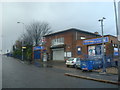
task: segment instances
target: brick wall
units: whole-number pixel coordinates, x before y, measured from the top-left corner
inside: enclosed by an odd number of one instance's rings
[[[50,59],[52,60],[52,52],[53,54],[52,49],[50,49],[52,44],[53,43],[51,43],[53,39],[55,39],[59,38],[64,37],[64,45],[65,43],[64,49],[66,53],[66,51],[69,52],[67,51],[72,52],[73,45],[72,41],[73,43],[73,32],[71,31],[69,32],[59,33],[59,34],[48,36],[46,38],[46,43],[45,47],[47,48],[47,51],[50,55],[51,53],[50,57],[51,55]]]
[[[82,54],[87,54],[87,50],[86,52],[87,48],[87,46],[85,46],[83,47],[83,45],[81,41],[83,40],[79,40],[81,36],[85,36],[86,38],[90,38],[97,37],[97,34],[96,36],[91,34],[85,33],[80,32],[71,30],[72,31],[68,31],[63,33],[58,33],[54,35],[50,35],[46,37],[46,42],[47,40],[46,45],[46,46],[48,53],[52,53],[51,48],[50,50],[51,42],[54,38],[55,39],[59,38],[64,37],[65,50],[64,48],[65,52],[70,52],[68,51],[72,52],[72,57],[84,57],[81,55],[78,56],[77,53],[77,48],[75,47],[80,46],[82,46],[83,48],[82,49]],[[78,40],[79,41],[76,40],[77,38]]]

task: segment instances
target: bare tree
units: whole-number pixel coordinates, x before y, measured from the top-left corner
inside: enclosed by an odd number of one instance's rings
[[[46,22],[41,22],[35,21],[37,22],[34,22],[30,24],[25,26],[26,32],[23,33],[18,39],[13,46],[13,50],[14,52],[13,53],[15,57],[21,56],[22,54],[22,46],[26,46],[27,47],[24,51],[24,53],[23,53],[26,58],[26,59],[31,60],[32,60],[32,49],[33,45],[37,46],[42,43],[42,40],[43,36],[48,34],[52,32],[50,29],[51,29],[48,23]]]
[[[16,49],[21,48],[21,44],[22,45],[20,40],[19,39],[17,40],[16,41],[14,45]]]
[[[33,41],[31,35],[27,34],[29,33],[25,33],[21,36],[21,38],[22,36],[23,46],[30,45],[32,46],[33,45]]]
[[[35,46],[39,45],[41,43],[42,39],[43,36],[48,34],[52,32],[50,29],[51,29],[48,23],[46,22],[39,22],[38,21],[31,23],[31,24],[26,26],[26,34],[24,36],[24,40],[25,40],[30,44],[31,44],[35,43]]]

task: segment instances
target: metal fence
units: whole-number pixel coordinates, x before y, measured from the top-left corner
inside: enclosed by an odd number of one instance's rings
[[[91,56],[87,55],[84,55],[84,59],[82,60],[92,60],[94,63],[94,67],[98,67],[102,68],[103,64],[103,57],[100,55]],[[105,61],[105,67],[118,67],[118,56],[110,55],[106,55],[105,57],[104,55]]]

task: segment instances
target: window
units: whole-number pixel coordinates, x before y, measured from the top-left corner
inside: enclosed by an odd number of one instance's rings
[[[112,39],[111,42],[112,43],[113,43]]]
[[[86,39],[85,36],[81,36],[80,39]]]
[[[61,43],[64,44],[64,38],[61,38]]]
[[[114,44],[111,45],[114,47]]]
[[[114,43],[114,48],[116,46]]]
[[[64,44],[64,38],[63,37],[61,38],[53,39],[51,43],[52,43],[52,47],[54,45],[56,45]]]
[[[62,43],[62,38],[59,38],[60,41],[58,42]]]

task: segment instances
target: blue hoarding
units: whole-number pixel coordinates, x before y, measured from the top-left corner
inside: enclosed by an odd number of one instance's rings
[[[96,44],[102,43],[102,38],[96,38],[94,39],[84,40],[83,43],[83,45]],[[109,38],[108,37],[104,37],[104,41],[103,39],[104,43],[109,41]]]

